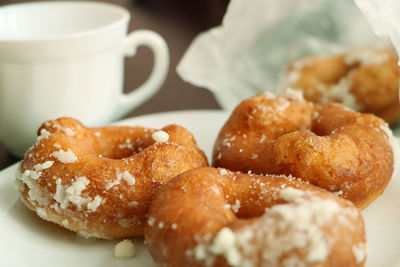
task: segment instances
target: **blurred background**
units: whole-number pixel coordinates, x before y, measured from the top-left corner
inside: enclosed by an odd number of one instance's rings
[[[96,2],[106,2],[122,6],[130,10],[131,16],[129,31],[140,29],[150,29],[160,34],[168,43],[170,54],[170,68],[165,84],[155,96],[130,113],[125,117],[131,117],[145,114],[175,110],[194,109],[219,109],[218,105],[210,91],[195,87],[182,81],[175,72],[175,68],[183,54],[195,36],[212,27],[220,24],[229,0],[194,0],[188,1],[178,0],[104,0]],[[146,80],[152,68],[152,54],[149,48],[143,47],[138,49],[135,60],[125,59],[125,78],[124,91],[128,92],[137,87]],[[19,160],[7,152],[0,143],[0,170]],[[10,4],[36,1],[16,0],[1,0],[0,6]]]

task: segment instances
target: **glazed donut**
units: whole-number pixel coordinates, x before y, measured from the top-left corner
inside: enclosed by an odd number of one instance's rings
[[[145,229],[145,238],[148,249],[155,260],[162,266],[305,266],[364,266],[366,258],[366,245],[364,221],[359,211],[352,203],[329,192],[291,177],[267,175],[261,176],[238,173],[234,173],[225,169],[199,168],[182,173],[161,188],[150,207],[148,223]]]
[[[214,145],[213,158],[213,166],[244,172],[252,171],[257,174],[277,174],[292,175],[306,180],[313,184],[333,192],[351,201],[361,209],[365,207],[381,194],[388,184],[394,172],[394,155],[392,147],[397,150],[397,144],[394,140],[390,130],[385,122],[373,115],[355,112],[338,103],[314,104],[303,99],[300,92],[289,90],[284,94],[277,97],[269,93],[260,94],[243,102],[235,109],[226,123],[221,130]]]
[[[349,107],[358,111],[366,113],[371,113],[382,118],[390,124],[394,124],[400,115],[399,88],[399,79],[398,56],[388,50],[368,49],[358,49],[349,51],[341,54],[328,57],[320,57],[312,56],[297,60],[289,66],[283,75],[279,86],[281,89],[292,88],[303,91],[305,99],[318,103],[340,102]]]
[[[38,141],[26,154],[18,169],[16,176],[16,187],[21,193],[21,197],[25,204],[42,218],[60,225],[85,237],[92,237],[108,239],[143,235],[145,220],[149,204],[159,187],[181,172],[197,167],[208,166],[205,155],[197,146],[192,134],[182,127],[175,125],[166,126],[161,133],[152,129],[140,127],[112,126],[97,128],[87,128],[73,118],[61,118],[46,122],[38,129]],[[156,137],[161,135],[160,142],[155,142]],[[165,136],[169,137],[167,143]]]

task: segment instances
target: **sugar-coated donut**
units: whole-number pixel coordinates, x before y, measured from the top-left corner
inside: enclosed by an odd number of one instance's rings
[[[297,60],[289,66],[282,76],[280,87],[284,89],[289,87],[303,91],[305,99],[319,103],[325,103],[333,101],[342,103],[349,107],[362,112],[374,114],[382,118],[392,125],[400,116],[399,87],[399,68],[397,64],[399,58],[394,53],[388,50],[378,49],[355,49],[341,54],[328,57],[320,57],[312,56]]]
[[[241,266],[245,267],[256,266],[302,266],[306,267],[325,266],[364,266],[366,258],[366,245],[364,221],[359,211],[352,203],[329,192],[291,177],[267,175],[269,176],[260,176],[232,172],[225,169],[199,168],[182,173],[161,188],[150,207],[148,223],[145,229],[145,239],[149,250],[154,259],[162,266]]]
[[[314,104],[303,99],[300,92],[289,90],[284,94],[276,97],[269,93],[260,94],[243,102],[235,109],[226,123],[221,130],[214,146],[213,159],[213,166],[244,172],[251,171],[257,174],[279,174],[292,175],[306,180],[313,184],[333,192],[351,201],[359,208],[364,208],[382,193],[388,184],[394,172],[394,149],[398,145],[393,140],[392,134],[386,123],[374,115],[357,113],[337,103],[319,104]]]
[[[85,237],[94,237],[107,239],[143,235],[145,220],[149,204],[159,187],[183,171],[208,165],[205,155],[197,146],[192,134],[184,128],[176,125],[170,125],[157,132],[153,129],[140,127],[112,126],[97,128],[87,128],[72,118],[61,118],[46,122],[38,129],[38,141],[26,154],[17,171],[16,186],[21,193],[21,197],[26,205],[44,219],[56,223]]]

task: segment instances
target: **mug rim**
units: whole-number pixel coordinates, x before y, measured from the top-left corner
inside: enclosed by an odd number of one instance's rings
[[[18,39],[16,38],[0,38],[0,43],[10,43],[8,44],[17,43],[21,43],[38,42],[70,40],[98,34],[103,31],[107,31],[125,24],[130,20],[130,15],[129,11],[125,8],[121,6],[114,4],[104,2],[90,1],[40,1],[36,2],[27,2],[11,4],[0,7],[0,11],[4,9],[11,8],[23,8],[29,6],[38,6],[45,5],[58,6],[63,5],[82,6],[86,5],[91,6],[101,7],[111,9],[119,13],[119,18],[112,22],[95,27],[91,29],[68,33],[45,37],[25,38]]]

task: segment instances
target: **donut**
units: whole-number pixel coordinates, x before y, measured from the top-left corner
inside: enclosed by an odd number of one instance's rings
[[[198,168],[181,174],[162,187],[152,203],[149,212],[149,218],[145,230],[145,238],[148,249],[154,259],[162,266],[305,266],[364,266],[366,258],[366,242],[364,221],[359,211],[352,203],[329,192],[292,177],[268,175],[262,176],[232,172],[225,169],[207,168]]]
[[[397,145],[387,124],[382,120],[374,115],[355,112],[338,103],[317,104],[304,100],[300,92],[289,89],[287,92],[276,97],[269,93],[260,94],[247,100],[237,106],[221,130],[214,145],[212,165],[238,171],[246,172],[251,171],[257,174],[274,174],[293,175],[341,196],[353,202],[357,207],[361,209],[367,206],[383,192],[394,174],[394,154],[397,150]]]
[[[303,92],[306,99],[315,103],[340,102],[355,110],[366,113],[371,113],[383,119],[390,124],[394,124],[400,116],[399,89],[399,76],[398,57],[392,51],[381,49],[358,49],[356,50],[351,50],[341,54],[325,57],[310,56],[296,61],[289,66],[282,76],[279,88],[284,89],[289,87]]]
[[[160,187],[178,174],[192,168],[208,166],[207,160],[204,154],[197,146],[192,134],[183,127],[176,125],[168,125],[160,131],[144,127],[112,126],[93,128],[88,128],[73,118],[61,118],[44,122],[39,129],[37,142],[27,152],[17,171],[16,178],[16,188],[20,191],[23,202],[40,217],[75,232],[84,237],[91,237],[107,239],[130,237],[143,235],[147,212],[151,200]]]

